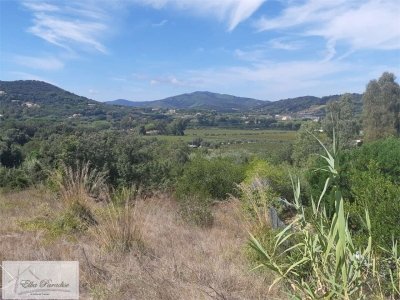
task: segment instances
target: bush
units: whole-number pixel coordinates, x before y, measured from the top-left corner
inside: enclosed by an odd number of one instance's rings
[[[255,178],[259,178],[263,184],[263,182],[270,187],[270,188],[276,195],[289,200],[293,198],[292,189],[290,183],[289,170],[289,166],[283,164],[279,165],[275,165],[266,161],[260,160],[253,160],[249,165],[246,170],[244,183],[249,184],[253,184]]]
[[[92,166],[101,172],[105,173],[107,178],[107,183],[115,187],[120,186],[124,186],[128,187],[133,185],[161,189],[170,187],[175,183],[176,179],[181,173],[182,166],[188,158],[189,148],[181,143],[175,143],[175,144],[157,141],[153,139],[148,139],[140,138],[132,134],[117,132],[99,132],[84,135],[54,136],[46,143],[43,146],[40,152],[40,158],[46,166],[55,167],[64,164],[68,166],[73,166],[78,161],[90,161]]]
[[[360,171],[368,171],[369,165],[371,161],[375,162],[377,170],[384,175],[392,182],[396,184],[400,184],[400,139],[394,137],[365,144],[361,147],[345,152],[341,157],[341,164],[344,172],[348,173],[348,171],[352,169]]]
[[[356,245],[367,245],[367,240],[365,234],[365,226],[361,220],[359,215],[363,215],[365,209],[369,209],[372,228],[372,236],[377,245],[388,248],[392,245],[392,239],[400,240],[400,186],[394,183],[386,176],[381,173],[376,163],[369,163],[367,171],[360,172],[354,169],[350,175],[350,190],[353,201],[345,203],[349,213],[349,219],[352,230],[355,234]],[[374,249],[380,251],[379,246]]]
[[[32,179],[23,169],[19,168],[5,168],[0,166],[0,187],[4,188],[6,190],[14,190],[26,188],[32,184]]]
[[[389,248],[392,244],[392,236],[400,240],[400,229],[398,225],[400,220],[400,139],[390,138],[363,145],[359,148],[352,149],[339,154],[337,159],[339,163],[337,183],[345,199],[345,206],[349,214],[350,228],[354,234],[354,241],[357,246],[368,244],[365,225],[360,218],[364,213],[365,208],[369,209],[372,228],[372,235],[375,242],[375,251],[382,252],[379,246]],[[320,172],[325,162],[321,158],[315,161],[307,176],[312,197],[317,198],[319,193],[324,187],[325,181],[328,175],[326,172]],[[329,187],[326,193],[327,202],[334,203],[334,194]],[[329,211],[333,211],[335,207],[331,207]]]
[[[193,197],[194,195],[205,196],[203,197],[219,200],[224,200],[231,194],[237,193],[236,189],[236,185],[242,181],[244,177],[244,166],[234,163],[231,159],[225,158],[217,158],[207,159],[203,157],[197,156],[195,158],[186,164],[182,174],[177,183],[176,190],[176,194],[179,199],[182,199],[186,197]]]
[[[397,299],[400,295],[400,277],[398,273],[400,269],[400,258],[396,242],[388,252],[387,259],[380,259],[374,255],[372,245],[376,243],[372,238],[372,224],[369,217],[368,210],[365,210],[366,233],[368,242],[365,247],[355,247],[344,207],[344,201],[338,183],[338,171],[335,151],[331,154],[327,151],[325,168],[329,176],[317,201],[311,200],[313,214],[310,218],[305,215],[303,206],[300,199],[300,184],[299,180],[293,188],[294,194],[294,205],[297,210],[297,217],[286,227],[275,236],[273,246],[268,248],[263,246],[253,235],[249,244],[256,252],[261,262],[260,267],[265,267],[275,272],[278,276],[273,285],[283,279],[287,282],[292,294],[299,299],[370,299],[387,296],[391,299]],[[329,185],[334,196],[335,204],[335,209],[332,219],[327,215],[325,193]],[[392,262],[389,269],[387,261]]]

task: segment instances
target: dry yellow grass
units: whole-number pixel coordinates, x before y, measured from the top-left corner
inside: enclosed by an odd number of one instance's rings
[[[51,239],[47,238],[45,232],[41,230],[25,231],[19,222],[38,217],[51,216],[63,209],[56,197],[37,190],[31,190],[10,194],[0,195],[0,260],[78,260],[80,264],[81,299],[240,299],[286,299],[276,289],[268,294],[268,288],[273,279],[251,272],[243,250],[248,237],[242,222],[238,216],[235,202],[227,202],[214,207],[215,221],[211,228],[199,228],[188,225],[179,218],[177,205],[169,196],[161,195],[138,201],[133,210],[135,231],[140,229],[140,246],[133,246],[130,251],[111,251],[101,246],[95,231],[88,231],[71,235],[63,235]],[[101,211],[103,204],[96,203],[97,208]]]

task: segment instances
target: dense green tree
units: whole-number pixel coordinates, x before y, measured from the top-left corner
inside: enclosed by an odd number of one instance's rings
[[[182,119],[175,119],[173,122],[168,125],[167,130],[168,133],[174,135],[183,136],[184,134],[184,130],[186,129],[188,122],[188,120]]]
[[[339,148],[348,148],[358,132],[358,126],[353,114],[354,108],[352,96],[351,94],[345,94],[340,97],[338,101],[333,101],[328,103],[327,108],[326,117],[324,121],[324,128],[328,136],[332,139],[334,130],[337,140]]]
[[[144,125],[143,125],[139,126],[139,127],[138,131],[139,135],[146,135],[146,129]]]
[[[304,166],[308,163],[311,156],[317,157],[316,156],[317,153],[321,153],[321,147],[319,143],[315,137],[317,137],[321,140],[327,145],[327,137],[325,133],[321,128],[321,124],[317,122],[309,121],[310,122],[303,123],[297,133],[297,136],[293,146],[292,158],[295,165]]]
[[[23,156],[20,148],[19,145],[13,144],[7,141],[8,142],[1,142],[0,140],[0,166],[3,166],[8,168],[12,168],[17,167],[21,164],[23,160]]]
[[[375,140],[389,136],[398,136],[400,133],[400,117],[399,113],[400,107],[400,86],[395,80],[395,75],[391,73],[385,72],[379,79],[370,81],[363,97],[363,127],[366,140]]]

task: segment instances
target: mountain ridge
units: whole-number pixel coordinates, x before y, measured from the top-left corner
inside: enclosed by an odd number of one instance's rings
[[[311,111],[315,115],[324,115],[324,107],[330,101],[338,100],[341,95],[334,95],[321,97],[309,96],[304,96],[273,101],[260,100],[246,97],[239,97],[226,94],[222,94],[205,91],[200,91],[178,95],[159,100],[151,101],[142,101],[136,102],[123,99],[118,99],[113,101],[101,102],[77,95],[49,83],[35,80],[20,80],[16,81],[0,81],[0,106],[8,105],[10,107],[15,102],[21,101],[21,105],[26,105],[31,102],[45,108],[56,108],[58,115],[68,115],[83,112],[88,115],[105,114],[113,108],[121,110],[123,106],[129,106],[133,109],[138,108],[181,109],[184,110],[209,110],[220,112],[249,112],[271,114],[281,114],[306,113]],[[362,94],[352,93],[355,106],[355,112],[360,114],[362,105]],[[43,111],[43,115],[47,114]]]
[[[227,94],[223,94],[206,91],[196,91],[192,93],[187,93],[169,97],[163,99],[151,101],[132,101],[124,99],[119,99],[111,101],[106,101],[105,103],[113,105],[122,105],[136,107],[145,107],[169,109],[188,109],[211,110],[215,110],[220,112],[239,111],[250,110],[266,102],[266,101],[256,99],[247,97],[240,97]]]

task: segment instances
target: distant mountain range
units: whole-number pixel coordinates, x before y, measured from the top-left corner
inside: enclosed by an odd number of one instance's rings
[[[298,113],[318,115],[325,115],[324,107],[330,101],[339,99],[340,95],[335,95],[323,97],[306,96],[281,100],[272,102],[248,98],[216,93],[200,91],[166,98],[161,100],[137,102],[121,99],[110,101],[104,103],[96,101],[76,95],[46,82],[31,80],[21,80],[17,81],[0,81],[0,108],[8,107],[14,109],[16,104],[20,102],[19,107],[32,105],[28,103],[35,103],[41,109],[35,109],[35,115],[70,115],[78,112],[87,115],[104,114],[111,111],[123,111],[122,106],[145,108],[180,109],[185,110],[211,110],[219,112],[250,112],[270,114],[291,114]],[[360,112],[362,105],[362,94],[352,94],[354,100],[356,112]]]
[[[191,109],[202,110],[214,110],[220,112],[249,111],[272,114],[285,114],[300,113],[318,115],[324,115],[324,107],[330,101],[335,101],[339,99],[341,95],[334,95],[322,97],[306,96],[284,99],[277,101],[266,101],[250,98],[238,97],[230,95],[199,91],[197,92],[170,97],[161,100],[136,102],[124,99],[120,99],[106,102],[106,104],[136,107],[160,108],[169,109],[182,109],[187,110]],[[356,113],[361,112],[362,98],[361,94],[352,93]]]
[[[166,98],[161,100],[137,102],[121,99],[106,102],[107,104],[140,107],[145,107],[169,109],[183,109],[188,110],[192,109],[201,110],[213,110],[221,112],[247,111],[255,108],[267,102],[265,101],[249,98],[233,96],[231,95],[214,93],[205,91],[199,91],[191,93],[184,94]]]

